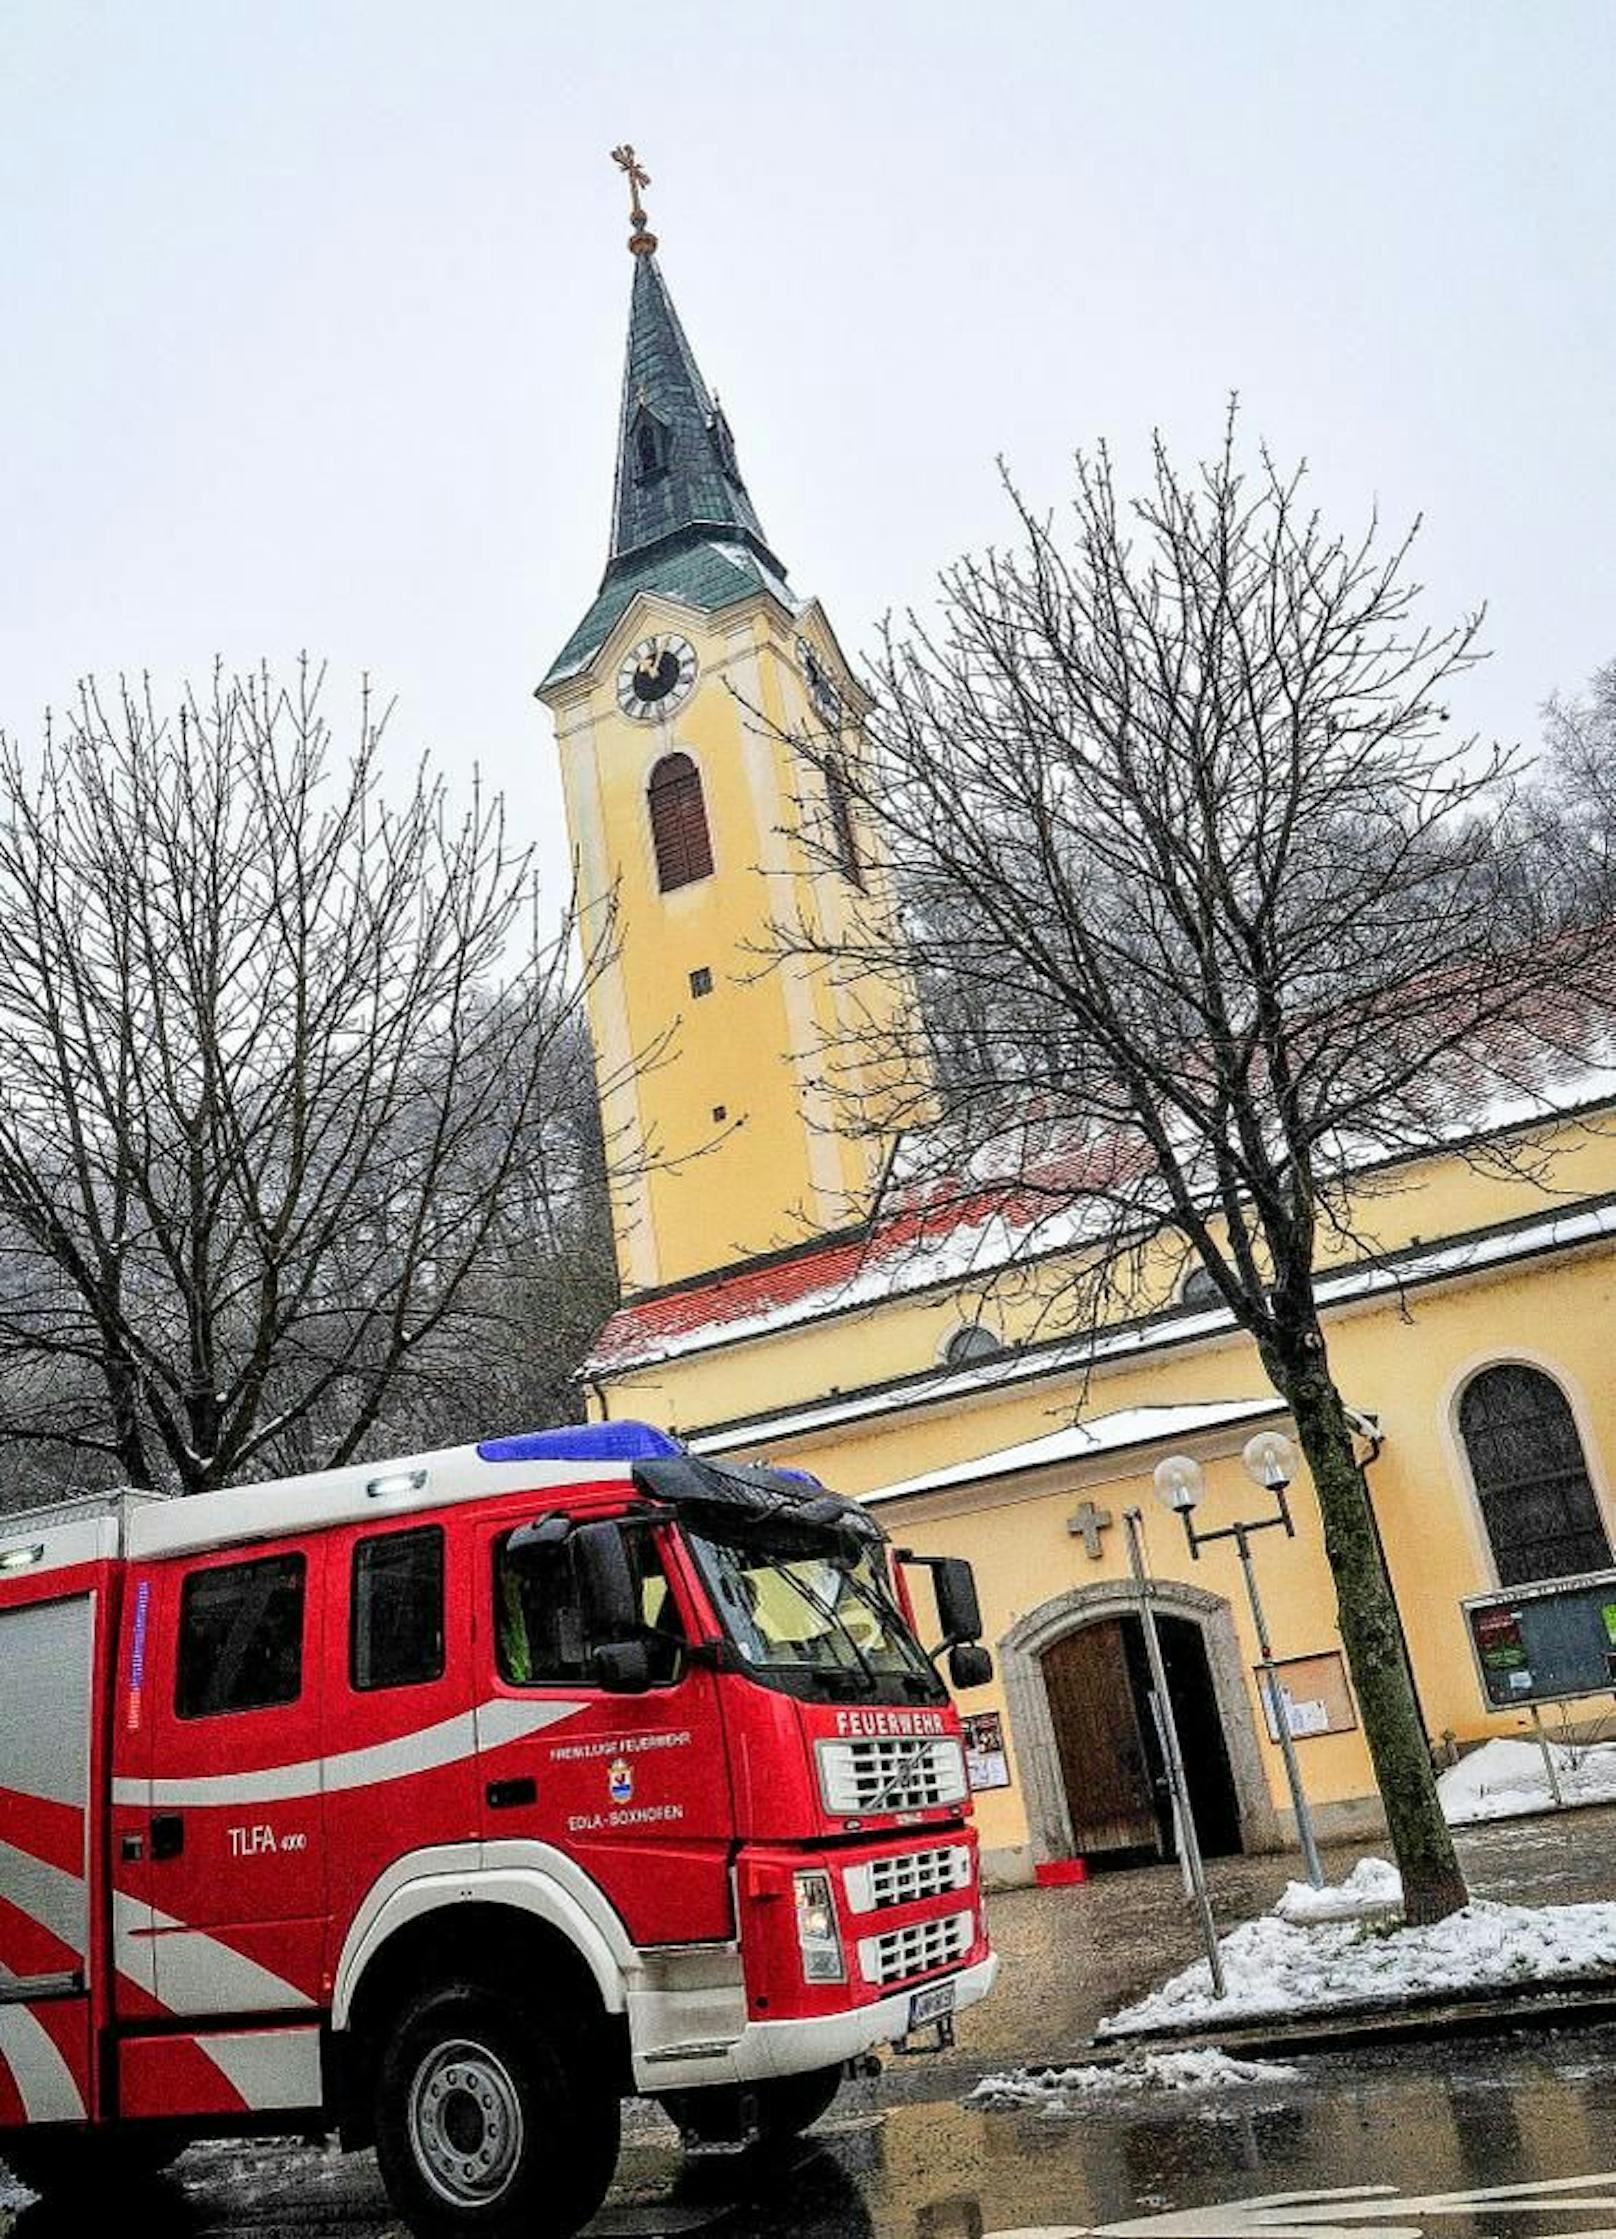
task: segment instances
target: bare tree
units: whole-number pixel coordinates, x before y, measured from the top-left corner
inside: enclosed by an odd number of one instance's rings
[[[340,1464],[402,1413],[418,1366],[475,1348],[488,1308],[478,1300],[500,1251],[537,1250],[573,1180],[580,986],[569,970],[571,927],[542,936],[528,853],[506,840],[501,804],[475,791],[462,815],[423,767],[396,804],[384,798],[378,761],[383,724],[366,693],[350,750],[337,752],[320,705],[322,676],[305,664],[285,687],[266,673],[215,677],[211,692],[160,713],[148,688],[104,695],[91,684],[35,755],[0,739],[0,1431],[89,1475],[197,1492],[257,1471]]]
[[[543,1159],[523,1165],[466,1280],[453,1319],[419,1347],[391,1390],[375,1434],[395,1452],[578,1418],[583,1402],[576,1371],[618,1300],[618,1283],[607,1181],[607,1160],[588,1034],[582,1017],[572,1017],[551,1039],[544,1072]]]
[[[1577,699],[1553,695],[1544,710],[1547,752],[1541,767],[1537,804],[1546,847],[1556,853],[1586,912],[1616,912],[1616,660],[1596,671],[1585,694]]]
[[[859,1070],[828,1047],[823,1062],[849,1125],[911,1127],[893,1170],[911,1202],[1014,1206],[999,1228],[1025,1255],[1065,1249],[1059,1315],[1078,1330],[1159,1303],[1163,1238],[1205,1269],[1291,1411],[1318,1496],[1342,1629],[1412,1921],[1436,1919],[1465,1902],[1465,1887],[1438,1803],[1348,1414],[1332,1366],[1315,1281],[1326,1253],[1375,1247],[1364,1226],[1367,1169],[1482,1128],[1487,1100],[1574,1053],[1587,1027],[1577,990],[1584,945],[1558,886],[1523,874],[1507,756],[1447,740],[1447,688],[1477,660],[1478,616],[1436,633],[1419,623],[1408,538],[1334,535],[1269,459],[1242,473],[1233,414],[1219,455],[1186,476],[1157,444],[1149,489],[1125,505],[1107,455],[1079,456],[1070,539],[1016,497],[1016,546],[945,573],[936,620],[886,632],[863,754],[832,738],[798,742],[821,769],[837,756],[902,910],[863,909],[832,941],[801,920],[777,936],[852,987],[886,987],[898,1007],[883,1063]]]

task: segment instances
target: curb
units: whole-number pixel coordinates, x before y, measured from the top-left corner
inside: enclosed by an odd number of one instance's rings
[[[1567,2021],[1585,2026],[1616,2017],[1616,1975],[1562,1977],[1540,1989],[1500,1992],[1494,1985],[1430,1998],[1346,2004],[1295,2016],[1253,2016],[1223,2024],[1206,2020],[1149,2030],[1108,2030],[1103,2025],[1087,2049],[1091,2055],[1120,2058],[1135,2051],[1218,2047],[1230,2052],[1325,2050],[1521,2028],[1548,2028]]]

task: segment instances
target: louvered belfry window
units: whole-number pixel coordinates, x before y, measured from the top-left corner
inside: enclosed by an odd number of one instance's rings
[[[830,758],[825,765],[825,781],[838,862],[843,873],[852,884],[862,889],[865,883],[849,788],[844,771],[836,760]]]
[[[1612,1552],[1588,1472],[1577,1426],[1564,1394],[1550,1376],[1521,1363],[1485,1369],[1468,1384],[1460,1403],[1460,1426],[1501,1582],[1505,1586],[1611,1567]]]
[[[659,886],[664,893],[710,876],[714,866],[700,775],[690,756],[677,752],[661,759],[652,770],[647,791]]]

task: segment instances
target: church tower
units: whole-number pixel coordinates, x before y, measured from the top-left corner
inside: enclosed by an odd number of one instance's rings
[[[835,944],[867,913],[889,908],[885,882],[837,775],[858,757],[864,700],[817,602],[796,598],[747,492],[729,425],[701,375],[659,268],[639,193],[647,179],[627,147],[614,152],[631,185],[633,278],[609,556],[599,593],[537,690],[555,717],[586,952],[611,928],[611,957],[595,978],[589,1006],[609,1155],[619,1272],[626,1294],[658,1289],[849,1227],[868,1207],[884,1146],[846,1124],[845,1093],[876,1094],[882,1005],[842,976],[778,955],[773,924],[811,922]]]

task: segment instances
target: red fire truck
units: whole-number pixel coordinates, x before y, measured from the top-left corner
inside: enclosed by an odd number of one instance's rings
[[[905,1574],[870,1513],[794,1473],[700,1460],[646,1425],[611,1422],[181,1499],[125,1490],[0,1519],[0,2156],[41,2191],[153,2168],[204,2134],[335,2131],[349,2147],[374,2143],[394,2205],[422,2235],[572,2234],[597,2209],[615,2168],[624,2095],[658,2098],[695,2144],[742,2146],[802,2129],[827,2107],[848,2062],[948,2025],[992,1984],[959,1724],[934,1661],[946,1647],[957,1687],[990,1675],[968,1565],[931,1560],[939,1649],[921,1647]]]

